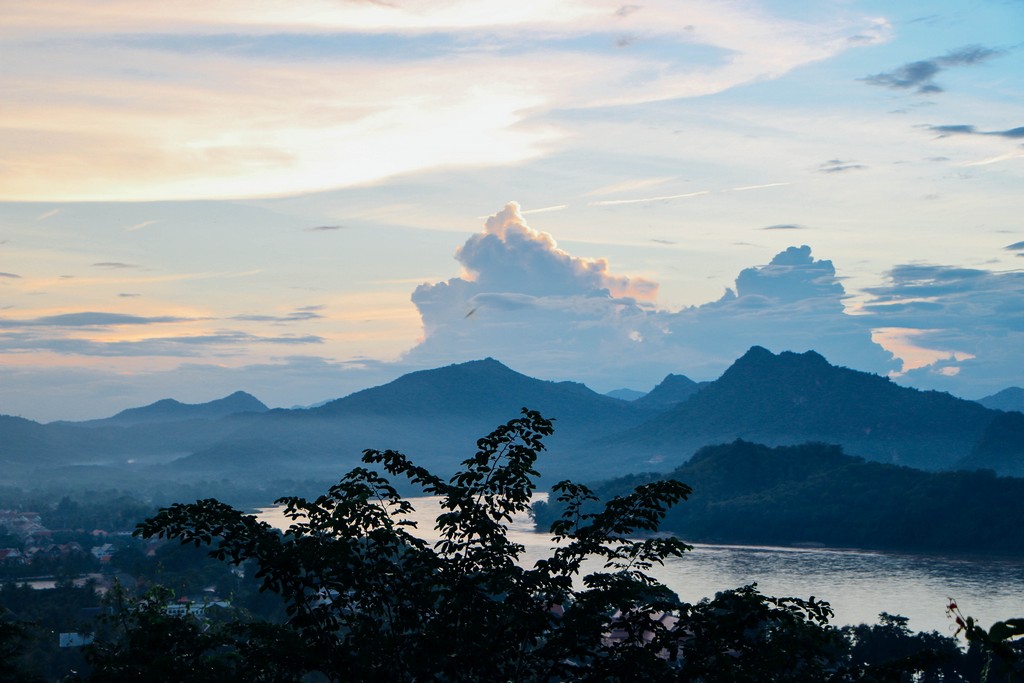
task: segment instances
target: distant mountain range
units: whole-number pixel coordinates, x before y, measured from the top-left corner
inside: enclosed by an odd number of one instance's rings
[[[600,479],[635,472],[673,469],[704,445],[731,442],[738,438],[777,446],[815,441],[842,445],[847,453],[872,460],[934,470],[990,468],[1002,474],[1024,475],[1024,414],[1001,411],[945,394],[902,388],[882,377],[833,366],[815,352],[775,354],[754,346],[715,382],[697,383],[681,375],[670,375],[649,393],[630,401],[599,394],[579,383],[543,381],[520,374],[491,358],[419,372],[308,409],[272,410],[244,391],[208,403],[191,405],[168,399],[89,422],[43,424],[0,415],[0,477],[14,485],[136,486],[141,482],[231,482],[238,485],[261,485],[272,479],[332,480],[357,463],[364,448],[401,449],[418,463],[447,474],[474,451],[476,440],[529,406],[555,421],[556,432],[539,467],[548,478]]]
[[[1016,387],[1010,387],[994,394],[978,400],[981,405],[994,410],[1024,412],[1024,388]]]
[[[179,421],[197,419],[215,419],[241,413],[261,413],[270,410],[267,406],[250,394],[242,391],[238,391],[226,397],[202,404],[187,404],[171,399],[163,399],[146,406],[124,410],[109,418],[80,423],[89,426],[105,426],[109,425],[126,426],[146,423]]]

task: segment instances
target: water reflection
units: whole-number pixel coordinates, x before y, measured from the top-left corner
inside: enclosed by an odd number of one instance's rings
[[[765,594],[805,597],[813,595],[830,601],[836,613],[836,623],[874,623],[881,611],[908,616],[910,627],[916,630],[953,631],[944,611],[946,597],[954,597],[965,611],[974,616],[983,624],[1024,614],[1024,565],[1017,562],[953,559],[857,551],[698,545],[685,558],[673,558],[658,572],[659,578],[687,600],[696,600],[720,590],[756,581]]]

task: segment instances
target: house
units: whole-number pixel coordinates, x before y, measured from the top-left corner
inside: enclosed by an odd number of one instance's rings
[[[102,563],[109,563],[112,557],[116,552],[117,549],[110,543],[106,543],[99,546],[95,546],[90,549],[91,554]]]
[[[27,563],[27,557],[22,552],[14,548],[0,548],[0,564],[17,564],[22,565]]]

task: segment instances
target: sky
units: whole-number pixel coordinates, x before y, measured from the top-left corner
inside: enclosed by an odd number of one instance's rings
[[[490,356],[535,378],[582,381],[595,390],[650,389],[669,373],[713,380],[752,344],[777,352],[815,349],[835,364],[889,376],[897,383],[976,399],[1024,382],[1024,1],[968,0],[915,2],[743,0],[603,2],[599,0],[295,0],[175,2],[39,0],[5,6],[0,42],[0,412],[41,421],[96,418],[167,397],[195,404],[245,389],[272,406],[310,405],[422,369]]]

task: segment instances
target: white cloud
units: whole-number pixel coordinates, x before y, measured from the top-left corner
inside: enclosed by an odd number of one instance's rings
[[[735,285],[720,300],[674,312],[658,309],[652,302],[656,284],[611,274],[605,261],[579,259],[557,248],[551,236],[526,226],[515,203],[489,219],[484,231],[471,237],[456,255],[467,271],[465,276],[418,288],[413,296],[424,323],[425,339],[406,355],[406,361],[433,366],[473,358],[483,351],[523,371],[549,377],[580,379],[599,387],[652,385],[669,372],[690,373],[698,379],[712,379],[755,343],[777,351],[817,349],[834,363],[882,373],[898,368],[890,353],[872,341],[867,321],[844,313],[845,292],[830,261],[813,259],[809,246],[792,247],[776,255],[769,264],[741,271]]]
[[[817,24],[778,18],[752,8],[713,2],[651,3],[625,17],[616,13],[620,4],[583,2],[521,3],[464,1],[407,5],[303,0],[292,3],[148,3],[114,0],[85,3],[58,2],[21,3],[6,18],[6,48],[15,67],[0,75],[5,101],[0,139],[6,156],[0,200],[154,199],[273,196],[358,185],[440,166],[490,166],[520,163],[571,142],[573,131],[536,124],[539,116],[558,110],[633,104],[716,93],[743,84],[771,78],[852,47],[845,37],[877,29],[844,17]],[[611,37],[626,29],[650,50],[615,49]],[[298,50],[304,41],[320,36],[315,58]],[[353,52],[342,49],[349,40],[365,46]]]

